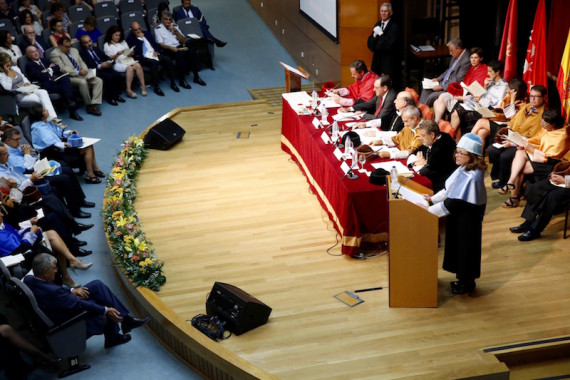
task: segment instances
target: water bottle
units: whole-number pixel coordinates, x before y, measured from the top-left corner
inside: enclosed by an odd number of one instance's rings
[[[312,108],[316,113],[318,102],[318,96],[316,91],[314,87],[313,86],[312,97]]]
[[[352,141],[350,137],[351,136],[347,136],[345,142],[345,153],[350,154],[352,150],[353,146]]]
[[[355,166],[358,160],[358,153],[356,149],[355,148],[352,152],[352,161],[351,166]]]
[[[390,171],[391,182],[391,186],[392,192],[395,192],[398,186],[399,186],[397,169],[395,168],[397,167],[393,166]]]
[[[324,122],[326,122],[328,118],[328,110],[322,103],[321,106],[321,116],[322,114],[321,120]]]
[[[332,128],[332,137],[333,143],[337,144],[336,143],[337,139],[338,139],[339,133],[339,127],[337,122],[336,119],[333,123]]]

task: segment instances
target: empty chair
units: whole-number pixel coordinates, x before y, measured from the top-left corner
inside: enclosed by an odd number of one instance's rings
[[[45,46],[51,47],[52,46],[51,44],[50,37],[52,32],[50,28],[44,28],[42,32],[41,37],[45,44]]]
[[[143,30],[147,30],[146,22],[145,21],[142,12],[135,12],[137,11],[133,12],[122,13],[121,18],[121,27],[122,27],[124,31],[128,31],[130,28],[131,23],[135,21],[138,22]]]
[[[0,30],[6,30],[14,37],[15,37],[22,33],[19,33],[17,32],[12,23],[9,19],[0,19]]]
[[[97,18],[97,27],[102,34],[104,36],[109,28],[109,27],[114,25],[118,25],[116,16],[105,16]]]
[[[147,25],[152,28],[153,16],[157,13],[158,9],[156,8],[147,8],[147,12],[146,17]]]
[[[80,365],[78,355],[84,352],[86,348],[86,341],[87,337],[85,316],[88,312],[84,312],[59,325],[54,324],[38,306],[37,302],[32,292],[23,282],[13,276],[9,282],[14,288],[12,293],[14,302],[16,307],[37,337],[46,341],[50,348],[57,357],[63,358],[67,358],[69,362],[69,369],[60,373],[59,378],[64,377],[90,368],[90,365]]]
[[[114,3],[115,2],[107,1],[101,1],[103,2],[98,2],[93,6],[94,10],[94,14],[98,19],[105,16],[112,16],[118,19],[119,18],[119,14],[117,8]]]
[[[88,16],[92,15],[92,14],[89,8],[84,5],[74,5],[68,9],[68,15],[72,22],[75,23],[85,20]],[[74,33],[70,35],[74,36]]]
[[[199,21],[195,18],[183,18],[185,19],[180,19],[177,23],[183,35],[186,37],[190,34],[196,35],[202,38],[203,36],[200,26]]]
[[[121,14],[121,15],[127,12],[141,12],[141,15],[144,11],[144,9],[142,4],[140,0],[120,0],[119,7]]]

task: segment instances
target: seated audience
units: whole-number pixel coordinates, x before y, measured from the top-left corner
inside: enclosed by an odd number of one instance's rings
[[[45,52],[48,48],[41,38],[36,38],[38,37],[35,33],[32,26],[26,24],[23,28],[23,34],[25,38],[18,40],[19,47],[22,52],[25,52],[28,46],[35,46],[38,50],[40,58],[44,58]]]
[[[162,15],[164,11],[170,12],[169,6],[169,2],[160,2],[157,8],[156,12],[152,17],[151,23],[151,27],[157,26],[161,23]]]
[[[12,65],[17,65],[17,61],[22,55],[21,51],[17,45],[12,44],[12,37],[9,31],[5,30],[0,30],[0,53],[5,53],[9,55],[11,59]]]
[[[14,23],[14,18],[15,20],[16,15],[13,8],[10,3],[9,5],[6,0],[0,0],[0,19],[7,19]]]
[[[201,30],[203,37],[207,39],[210,43],[214,43],[218,47],[224,47],[227,43],[218,39],[214,37],[210,31],[210,26],[208,25],[206,20],[199,8],[191,5],[191,0],[181,0],[181,7],[176,10],[173,15],[175,22],[181,19],[188,18],[194,18],[199,21]]]
[[[193,51],[186,46],[186,38],[181,32],[178,26],[173,22],[171,13],[164,11],[162,14],[161,24],[156,27],[154,31],[156,42],[163,48],[163,53],[175,60],[177,69],[180,77],[180,86],[186,89],[192,88],[185,80],[185,72],[192,71],[194,75],[194,83],[204,86],[207,84],[200,78],[198,71],[199,71],[196,57]]]
[[[462,82],[468,86],[475,82],[479,83],[482,87],[484,85],[487,74],[487,65],[482,63],[484,56],[483,49],[476,47],[469,49],[471,66],[467,72]],[[463,98],[468,94],[467,90],[461,88],[462,95],[457,95],[447,92],[442,93],[433,104],[434,112],[434,120],[438,124],[446,109],[450,114],[458,102],[463,102]],[[458,91],[461,87],[460,83],[455,82],[450,85],[453,87],[453,92]]]
[[[58,123],[62,122],[58,117],[46,90],[38,89],[28,94],[22,91],[26,87],[31,85],[30,81],[23,75],[18,66],[12,66],[10,56],[5,53],[0,53],[0,83],[5,90],[13,92],[15,95],[16,101],[18,105],[40,104],[47,110],[48,119]]]
[[[35,34],[39,36],[41,35],[43,29],[42,26],[39,21],[35,20],[32,14],[33,13],[26,9],[19,12],[18,18],[21,28],[22,33],[24,30],[24,26],[31,26],[33,29]]]
[[[70,35],[65,31],[63,29],[63,22],[59,19],[54,19],[52,18],[50,22],[50,29],[52,33],[51,34],[49,38],[51,46],[53,47],[57,47],[61,38],[64,37],[71,39]],[[76,40],[72,40],[72,44],[74,41]]]
[[[133,59],[134,50],[127,55],[124,54],[130,49],[127,43],[124,39],[123,32],[121,28],[117,26],[111,26],[107,31],[105,36],[104,53],[114,61],[113,69],[118,72],[126,72],[126,86],[127,96],[136,100],[137,96],[133,91],[131,87],[134,75],[137,76],[141,90],[141,95],[146,96],[147,94],[143,70],[140,64]]]
[[[412,155],[408,158],[408,163],[413,163],[414,170],[430,179],[434,193],[436,193],[443,189],[446,180],[457,167],[455,163],[454,155],[456,144],[449,134],[440,131],[438,126],[433,120],[423,120],[417,127],[423,145],[414,151]]]
[[[73,1],[74,5],[81,5],[86,7],[89,9],[92,14],[94,9],[91,4],[91,1],[89,0],[75,0]]]
[[[89,69],[96,69],[96,75],[103,81],[104,93],[106,99],[108,103],[114,106],[118,106],[118,102],[124,103],[126,100],[121,97],[122,89],[122,79],[120,73],[117,71],[113,70],[113,64],[111,60],[106,54],[102,52],[100,48],[94,46],[91,38],[87,35],[83,35],[81,38],[81,47],[79,51],[81,57]]]
[[[355,104],[370,100],[371,98],[375,96],[374,85],[375,80],[378,76],[374,73],[368,70],[364,61],[360,60],[356,60],[351,63],[350,68],[351,76],[354,80],[354,83],[345,88],[335,89],[328,91],[336,96],[333,97],[336,103],[341,105],[343,107],[349,107]]]
[[[422,141],[419,135],[417,128],[421,121],[421,113],[417,107],[413,106],[408,106],[402,110],[402,120],[404,124],[404,128],[393,137],[389,137],[374,141],[371,145],[383,145],[387,148],[379,151],[379,157],[383,158],[402,159],[406,159],[409,155],[411,153],[415,151],[422,145]]]
[[[526,106],[526,96],[527,86],[525,82],[517,78],[515,78],[508,83],[508,90],[498,106],[499,107],[493,110],[495,117],[490,119],[486,118],[479,118],[472,129],[472,133],[478,134],[483,141],[483,147],[485,148],[487,138],[491,141],[495,141],[495,136],[497,132],[502,126],[497,122],[507,122],[522,108]]]
[[[94,45],[98,45],[97,44],[98,39],[102,34],[97,27],[97,18],[94,16],[88,16],[84,21],[84,27],[77,29],[76,35],[74,36],[76,40],[81,41],[81,36],[88,35],[93,42]]]
[[[395,117],[396,111],[394,102],[397,96],[396,90],[390,87],[392,84],[390,76],[386,75],[380,75],[374,82],[374,86],[375,96],[367,101],[358,103],[351,107],[341,107],[338,112],[357,111],[361,111],[365,112],[361,119],[367,120],[365,126],[370,127],[381,127],[382,121],[387,120],[388,124]],[[363,126],[362,123],[358,123],[355,127],[359,128]]]
[[[63,198],[71,213],[76,218],[88,218],[92,215],[82,211],[80,207],[95,207],[94,203],[86,201],[86,197],[73,170],[68,165],[60,163],[61,167],[61,173],[48,175],[42,178],[48,181],[51,186],[56,189],[61,198]],[[1,140],[6,144],[9,153],[8,162],[16,171],[22,175],[26,173],[34,174],[34,165],[38,159],[37,155],[32,156],[32,148],[28,145],[20,145],[21,135],[17,129],[13,128],[6,131]]]
[[[530,91],[530,100],[529,104],[519,110],[515,116],[509,121],[508,126],[510,130],[517,132],[527,139],[532,137],[541,130],[541,121],[542,115],[545,109],[545,98],[547,91],[544,86],[538,85],[532,87]],[[498,189],[504,187],[507,183],[510,176],[512,162],[514,158],[517,148],[507,141],[499,147],[492,145],[488,147],[489,162],[493,164],[491,172],[491,178],[498,181],[493,183],[492,187]]]
[[[570,204],[570,189],[564,177],[570,175],[570,163],[566,161],[561,161],[555,168],[553,172],[549,177],[534,183],[528,183],[525,195],[527,203],[521,216],[526,220],[520,225],[515,227],[511,227],[510,232],[523,234],[517,237],[519,241],[530,241],[541,237],[542,233],[554,215],[565,212]]]
[[[98,109],[97,105],[101,104],[103,89],[103,81],[96,76],[89,75],[88,67],[81,58],[78,51],[71,46],[71,40],[67,37],[62,37],[59,42],[58,48],[53,50],[50,55],[50,58],[53,63],[59,66],[62,73],[67,73],[70,78],[72,86],[77,87],[86,106],[87,113],[98,116],[100,116],[102,112]]]
[[[160,79],[159,64],[166,69],[169,78],[171,82],[171,87],[173,91],[178,92],[180,91],[176,84],[175,78],[174,65],[171,58],[162,53],[162,48],[156,42],[151,33],[143,30],[138,22],[131,23],[131,32],[126,39],[129,47],[134,47],[134,58],[143,66],[149,67],[151,72],[153,83],[154,93],[160,96],[165,96],[160,88],[159,83]]]
[[[105,338],[104,347],[108,348],[129,342],[132,337],[128,334],[132,329],[140,327],[148,322],[151,318],[139,319],[132,317],[120,301],[104,283],[98,280],[92,281],[82,287],[69,291],[60,286],[53,283],[58,268],[55,258],[47,254],[38,254],[33,261],[33,268],[34,276],[26,276],[23,281],[32,291],[40,307],[49,318],[57,324],[63,322],[84,311],[88,313],[86,318],[87,326],[87,337],[104,334]]]
[[[69,166],[86,170],[85,179],[86,183],[93,184],[101,183],[101,178],[105,178],[106,175],[99,169],[95,156],[93,145],[83,148],[72,148],[68,143],[63,140],[72,134],[76,134],[76,131],[64,131],[52,123],[47,120],[47,111],[36,106],[30,112],[30,120],[32,123],[32,138],[34,143],[34,147],[40,152],[42,158],[46,157],[53,160],[66,162]]]
[[[25,67],[30,80],[37,84],[50,93],[59,94],[62,98],[64,107],[68,109],[70,118],[79,121],[84,119],[76,113],[78,107],[74,99],[73,90],[69,76],[61,76],[62,73],[59,66],[54,64],[46,57],[40,58],[39,50],[35,45],[31,45],[26,48],[26,55],[29,61],[27,62]]]
[[[51,0],[50,11],[50,15],[46,19],[48,23],[53,19],[57,19],[62,20],[63,26],[63,30],[67,33],[70,25],[73,23],[66,12],[64,12],[64,8],[62,4],[56,0]],[[51,22],[50,24],[51,27]]]
[[[438,77],[431,79],[439,83],[432,89],[422,89],[419,100],[419,103],[425,104],[431,107],[436,99],[446,90],[452,82],[461,82],[464,78],[471,65],[470,64],[469,55],[465,49],[462,41],[458,38],[448,41],[449,52],[452,58],[448,69]]]
[[[36,18],[36,19],[41,20],[42,18],[42,12],[39,8],[39,7],[34,4],[31,3],[31,0],[20,0],[19,2],[20,6],[18,10],[18,12],[23,12],[21,11],[27,10],[31,12]]]
[[[542,130],[528,140],[526,146],[522,147],[518,147],[512,162],[510,177],[507,183],[497,191],[501,194],[507,194],[510,190],[511,194],[509,199],[503,203],[503,207],[508,208],[518,207],[520,201],[521,189],[524,177],[532,175],[534,181],[548,177],[554,167],[565,155],[570,149],[570,138],[567,133],[564,120],[557,111],[550,109],[543,113],[541,122]]]

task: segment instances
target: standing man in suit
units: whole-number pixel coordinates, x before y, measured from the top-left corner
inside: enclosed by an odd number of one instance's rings
[[[446,91],[450,83],[455,82],[461,82],[464,78],[471,65],[469,55],[464,46],[463,42],[458,38],[450,40],[447,45],[452,58],[448,69],[438,77],[431,79],[440,83],[432,89],[423,89],[420,95],[419,103],[425,104],[431,107],[436,99],[444,92]]]
[[[146,66],[150,68],[153,80],[154,93],[160,96],[165,96],[159,86],[159,81],[160,77],[159,70],[159,63],[167,69],[171,84],[171,88],[175,93],[180,91],[175,81],[175,77],[174,66],[171,58],[161,53],[162,49],[155,40],[151,33],[143,30],[138,22],[131,23],[131,33],[127,36],[126,41],[130,48],[134,46],[134,52],[133,56],[142,66]]]
[[[363,120],[368,120],[364,123],[360,123],[355,126],[356,128],[369,127],[380,127],[383,122],[388,123],[393,120],[396,111],[394,102],[397,96],[397,92],[391,87],[392,83],[389,75],[381,75],[375,80],[374,85],[375,96],[368,101],[356,104],[352,107],[348,108],[340,108],[339,111],[366,111],[362,117]]]
[[[119,102],[123,103],[126,101],[120,95],[122,91],[122,79],[120,73],[114,70],[111,59],[98,48],[93,45],[93,41],[89,35],[86,34],[81,37],[80,42],[81,46],[79,54],[89,69],[96,69],[96,73],[97,77],[101,78],[104,84],[104,90],[107,103],[113,106],[117,106]]]
[[[24,31],[22,35],[18,37],[17,42],[19,47],[22,52],[25,52],[28,46],[35,46],[38,50],[40,58],[44,58],[45,52],[49,47],[44,43],[42,39],[38,39],[32,26],[30,25],[24,25]]]
[[[380,19],[375,25],[372,32],[367,41],[367,45],[370,51],[374,53],[371,67],[371,71],[379,75],[385,74],[390,75],[393,81],[393,87],[397,89],[401,88],[401,76],[402,68],[400,51],[402,50],[400,42],[400,31],[398,26],[392,18],[393,11],[391,3],[383,3],[380,8]]]
[[[62,72],[68,73],[73,86],[78,87],[82,98],[86,106],[87,113],[98,116],[102,114],[97,105],[102,102],[103,85],[103,81],[97,77],[88,78],[88,67],[81,58],[78,51],[71,46],[71,40],[67,37],[61,37],[58,43],[58,47],[51,52],[50,57],[51,61],[59,66]]]
[[[87,336],[105,334],[105,348],[111,347],[129,342],[131,340],[130,331],[143,325],[148,322],[151,318],[139,319],[132,317],[120,301],[104,283],[98,280],[92,281],[80,288],[69,290],[53,283],[58,268],[56,258],[48,254],[39,254],[34,259],[32,265],[34,276],[29,275],[24,278],[24,282],[33,293],[40,308],[54,323],[59,324],[85,311],[88,313],[86,318],[87,326]],[[119,331],[119,323],[121,323],[122,335]]]
[[[48,92],[61,95],[63,99],[64,105],[69,111],[70,118],[81,122],[84,119],[76,113],[77,106],[73,96],[73,90],[69,76],[62,77],[56,80],[62,73],[58,66],[50,62],[47,57],[40,57],[38,48],[34,45],[29,45],[25,52],[28,61],[25,67],[26,73],[29,80],[37,84]]]
[[[210,26],[208,25],[206,20],[199,8],[191,5],[191,0],[181,0],[181,7],[175,9],[173,16],[176,22],[181,19],[188,18],[196,18],[199,22],[203,37],[207,39],[210,43],[214,43],[218,47],[223,47],[228,43],[215,38],[209,30]]]
[[[454,155],[456,144],[453,138],[448,134],[444,132],[440,132],[438,125],[432,120],[423,120],[417,127],[423,145],[413,152],[416,161],[408,160],[408,162],[413,161],[414,168],[423,176],[428,177],[432,183],[434,193],[438,192],[444,188],[446,179],[456,170],[457,166],[455,162]]]

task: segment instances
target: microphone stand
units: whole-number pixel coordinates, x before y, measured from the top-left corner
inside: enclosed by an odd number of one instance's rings
[[[397,190],[395,194],[394,192],[394,197],[395,199],[399,199],[400,191],[401,187],[408,181],[415,176],[416,173],[414,171],[411,176],[407,177],[401,184],[400,183]]]

